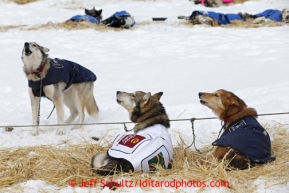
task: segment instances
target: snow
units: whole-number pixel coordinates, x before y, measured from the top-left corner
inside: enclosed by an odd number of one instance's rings
[[[259,114],[285,112],[289,112],[289,81],[288,74],[289,26],[253,28],[230,28],[199,26],[182,25],[177,16],[182,15],[189,16],[193,10],[209,10],[227,13],[247,12],[252,14],[261,12],[267,9],[282,9],[288,6],[288,0],[254,0],[238,5],[216,8],[207,8],[200,5],[194,5],[191,1],[183,0],[152,1],[114,0],[110,1],[102,0],[96,1],[82,0],[41,0],[37,2],[24,5],[18,5],[5,0],[0,2],[1,19],[0,26],[7,25],[21,25],[32,26],[49,22],[62,22],[77,14],[84,14],[83,8],[103,8],[103,18],[107,18],[115,12],[125,10],[132,14],[138,23],[150,21],[148,25],[140,25],[128,30],[114,31],[98,31],[90,29],[69,31],[65,30],[50,30],[42,29],[35,31],[21,30],[17,29],[1,32],[0,47],[0,59],[1,63],[0,102],[1,109],[0,114],[0,148],[17,147],[41,145],[62,145],[68,140],[72,143],[81,143],[84,139],[93,143],[92,137],[100,137],[99,144],[104,144],[114,139],[117,134],[124,133],[123,125],[87,125],[81,129],[71,130],[71,126],[66,128],[66,135],[60,136],[56,135],[54,127],[41,127],[40,135],[32,137],[29,133],[32,128],[22,127],[15,127],[13,132],[6,132],[3,126],[12,125],[31,125],[30,101],[27,90],[27,82],[22,69],[23,64],[20,58],[24,42],[35,42],[50,49],[50,57],[57,57],[74,61],[92,70],[97,76],[94,93],[96,101],[100,108],[100,116],[98,122],[110,122],[129,121],[128,112],[115,102],[116,90],[131,92],[138,90],[155,93],[160,91],[165,92],[161,100],[171,119],[188,119],[194,117],[211,117],[215,115],[210,110],[199,103],[198,92],[212,92],[220,88],[232,91],[245,101],[247,105],[256,109]],[[216,138],[220,128],[220,120],[208,120],[204,121],[195,121],[196,144],[198,148],[208,145]],[[180,137],[189,145],[192,141],[191,126],[189,121],[172,123],[169,131],[175,146]],[[41,189],[51,189],[63,192],[89,192],[89,189],[73,188],[68,187],[63,189],[49,185],[39,180],[32,180],[22,184],[25,192],[37,192]],[[53,107],[52,102],[42,98],[40,124],[56,124],[56,112],[50,118],[46,119]],[[287,192],[288,184],[280,184],[264,189],[264,181],[256,180],[257,192]],[[258,117],[262,124],[278,122],[285,125],[289,123],[288,115]],[[151,22],[151,17],[168,17],[165,22]],[[86,116],[85,123],[95,123],[96,121]],[[141,188],[133,188],[126,191],[143,192]],[[134,124],[127,124],[128,129],[132,129]],[[222,189],[214,189],[213,191],[226,192]],[[183,191],[195,191],[195,189],[186,189]],[[67,109],[64,114],[68,117],[69,113]],[[101,192],[110,192],[106,188]]]

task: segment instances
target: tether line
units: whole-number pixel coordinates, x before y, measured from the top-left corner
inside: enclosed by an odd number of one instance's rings
[[[74,124],[55,124],[43,125],[39,125],[39,120],[38,118],[37,125],[20,125],[0,126],[1,127],[7,128],[21,127],[38,127],[36,126],[44,127],[51,126],[49,127],[56,126],[66,126],[91,125],[108,125],[123,124],[124,126],[124,130],[127,132],[131,131],[134,129],[129,130],[127,129],[126,124],[131,124],[134,122],[110,122],[96,123],[92,123]],[[179,119],[169,120],[172,122],[186,121],[190,121],[192,126],[191,125],[192,131],[193,139],[192,143],[188,146],[185,148],[190,148],[193,144],[195,149],[199,154],[210,152],[213,148],[213,147],[210,149],[206,151],[202,152],[197,148],[195,143],[196,141],[196,136],[194,130],[194,121],[199,120],[203,120],[218,119],[218,117],[204,117],[200,118],[183,119]],[[285,112],[281,113],[274,113],[258,114],[258,116],[262,116],[279,115],[289,114],[289,112]],[[219,138],[225,125],[226,124],[223,124],[219,132],[217,139]]]
[[[42,124],[36,125],[0,125],[0,127],[34,127],[41,126],[39,127],[57,126],[68,126],[91,125],[107,125],[124,124],[133,124],[133,122],[103,122],[101,123],[91,123],[73,124],[54,124],[40,125]],[[219,119],[216,117],[200,117],[202,118],[198,118],[180,119],[175,119],[169,120],[172,122],[187,121],[191,121],[191,119],[198,120],[202,120]],[[258,116],[263,116],[278,115],[289,114],[289,112],[283,112],[281,113],[272,113],[262,114],[258,114]]]

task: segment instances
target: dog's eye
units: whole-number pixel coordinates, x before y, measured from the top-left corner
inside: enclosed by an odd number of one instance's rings
[[[215,96],[215,97],[219,97],[216,93]]]
[[[31,45],[34,47],[36,47],[36,45],[34,44]]]

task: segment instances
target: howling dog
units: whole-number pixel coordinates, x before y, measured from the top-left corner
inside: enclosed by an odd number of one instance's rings
[[[211,155],[201,157],[198,161],[202,164],[206,162],[210,162],[214,157],[219,161],[224,159],[229,161],[229,166],[239,169],[246,169],[250,166],[253,166],[257,164],[263,164],[275,160],[275,158],[271,156],[271,143],[269,134],[260,124],[256,119],[257,118],[257,114],[256,110],[252,108],[248,108],[244,101],[231,92],[222,89],[212,93],[199,93],[200,103],[211,109],[217,117],[225,123],[223,127],[224,131],[220,138],[211,144],[217,147]]]
[[[91,166],[94,172],[101,175],[111,175],[120,172],[132,172],[139,171],[146,172],[155,171],[155,166],[159,165],[167,169],[173,156],[173,148],[170,136],[167,129],[170,127],[169,119],[164,107],[159,101],[163,93],[160,92],[153,95],[149,92],[147,93],[139,91],[133,93],[129,93],[117,91],[117,102],[129,112],[130,120],[136,124],[134,128],[134,134],[122,134],[117,136],[111,148],[106,153],[99,153],[93,156],[91,162]]]
[[[84,112],[85,106],[88,113],[96,119],[99,111],[93,95],[94,81],[97,79],[94,73],[78,64],[70,61],[56,58],[54,59],[49,58],[47,53],[49,49],[41,46],[34,42],[25,42],[22,53],[22,60],[24,64],[23,69],[28,80],[29,92],[31,101],[32,115],[32,125],[38,125],[37,120],[40,102],[40,97],[48,97],[54,104],[56,109],[58,124],[64,124],[64,111],[63,104],[69,108],[70,112],[70,117],[65,122],[69,124],[79,115],[78,124],[82,124],[85,116]],[[65,134],[63,126],[59,126],[56,134],[61,135]],[[33,135],[38,135],[38,127],[34,126],[31,133]]]

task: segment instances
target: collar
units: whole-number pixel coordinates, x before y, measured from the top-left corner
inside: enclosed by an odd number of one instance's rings
[[[32,73],[32,74],[37,75],[39,77],[41,76],[39,75],[43,72],[45,65],[43,65],[45,64],[41,65],[39,69],[37,70],[39,71],[33,72]]]
[[[41,73],[44,71],[46,60],[47,62],[47,57],[44,57],[42,61],[40,66],[39,67],[37,71],[30,73],[37,76],[40,78]],[[42,52],[43,56],[45,56],[44,52],[43,54]]]
[[[228,116],[224,118],[224,122],[227,123],[231,117],[229,116]]]

